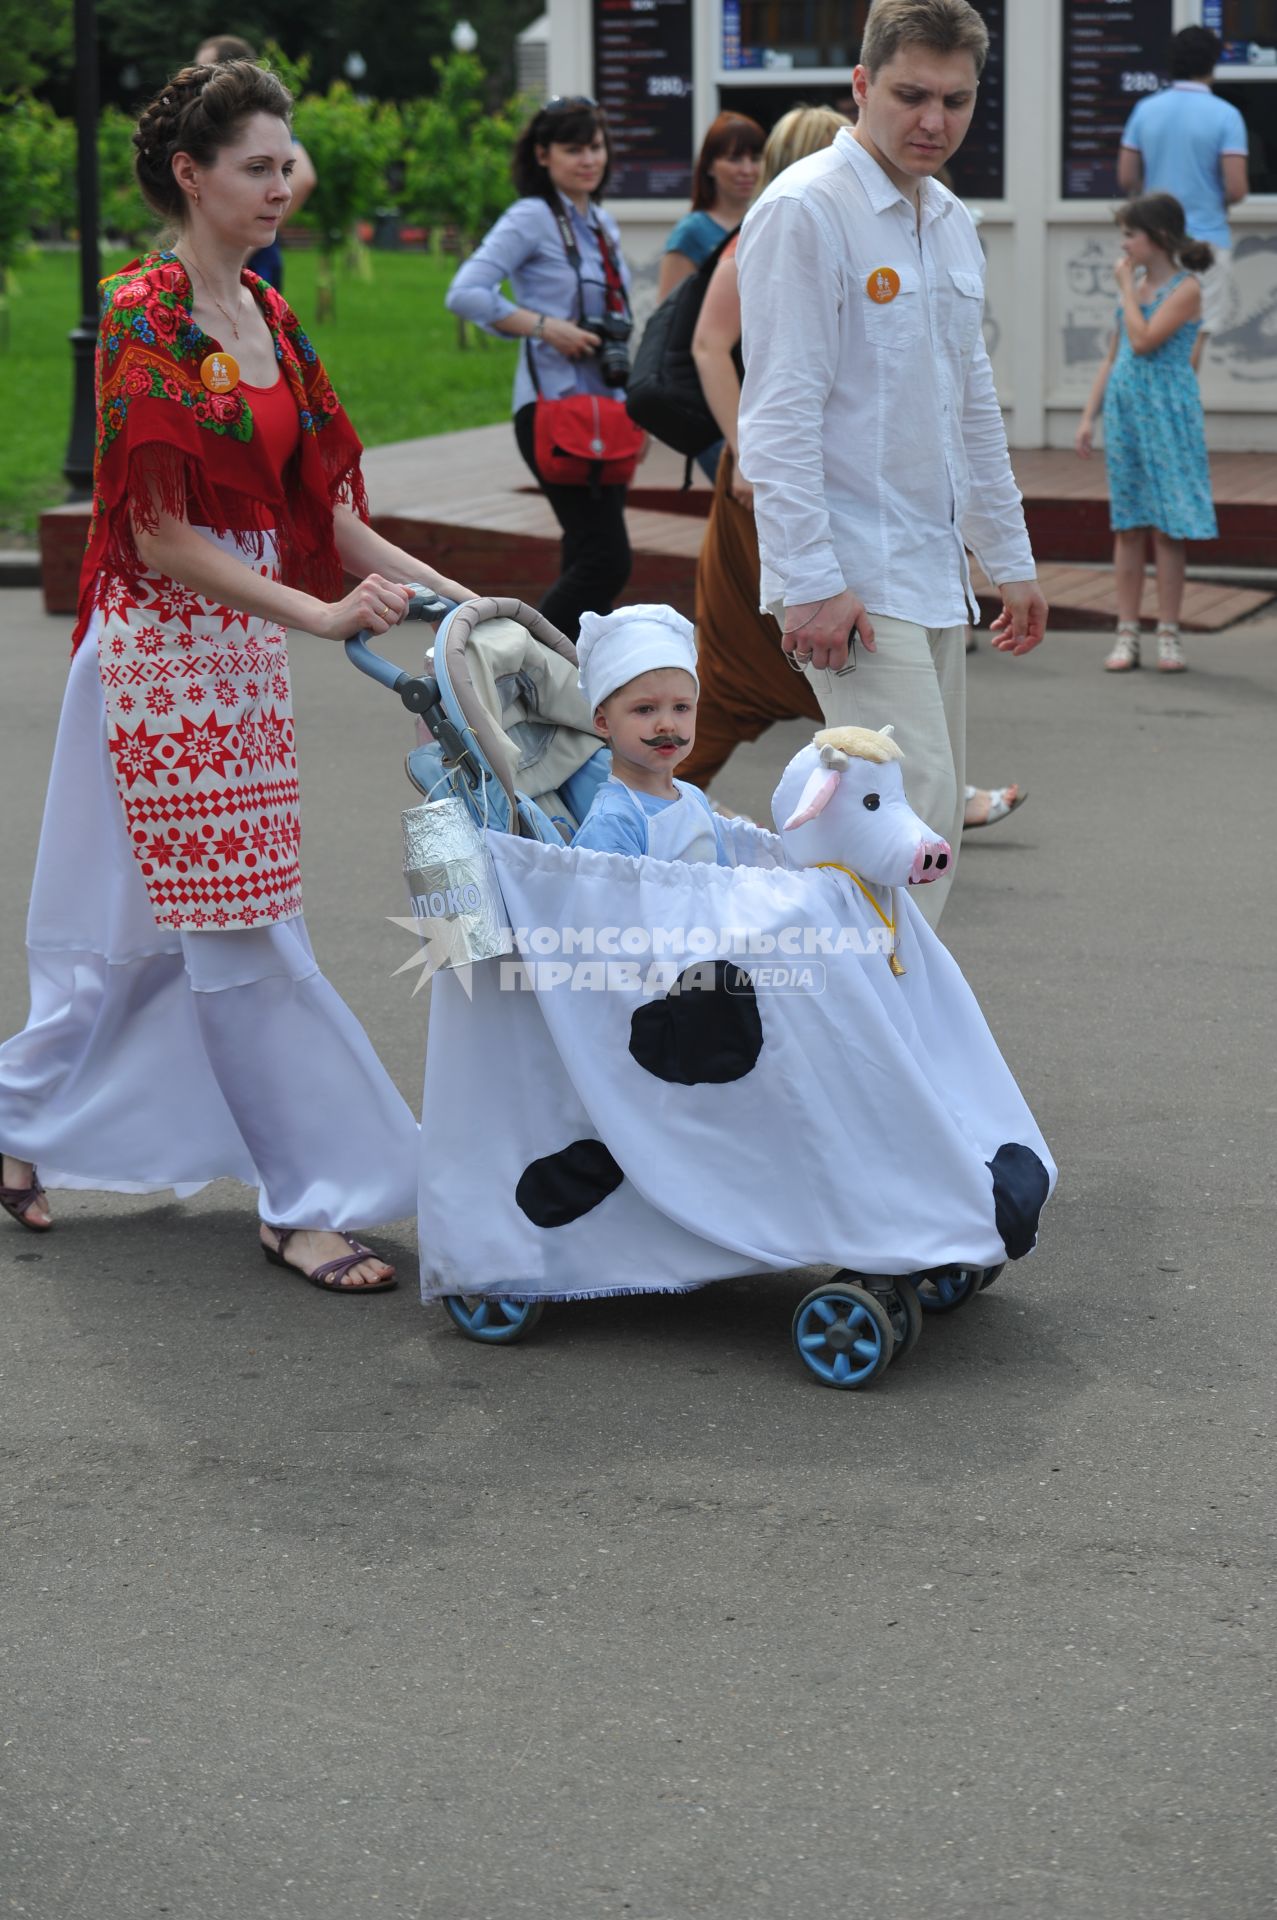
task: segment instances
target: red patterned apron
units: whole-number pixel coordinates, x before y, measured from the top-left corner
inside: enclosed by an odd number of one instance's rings
[[[174,929],[250,928],[296,917],[301,911],[299,794],[285,628],[218,605],[163,576],[147,572],[133,585],[112,576],[99,579],[96,598],[102,617],[98,646],[110,752],[129,834],[157,923]],[[256,569],[278,579],[270,535]],[[245,557],[229,536],[216,542]]]

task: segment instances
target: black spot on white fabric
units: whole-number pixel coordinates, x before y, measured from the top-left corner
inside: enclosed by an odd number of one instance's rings
[[[1017,1259],[1028,1253],[1035,1245],[1040,1214],[1048,1196],[1049,1180],[1045,1166],[1033,1150],[1019,1142],[1001,1145],[989,1165],[993,1180],[996,1228],[1010,1258]]]
[[[629,1050],[636,1063],[666,1083],[689,1086],[727,1083],[744,1078],[756,1065],[764,1040],[754,985],[749,975],[729,960],[718,959],[697,964],[681,973],[664,998],[640,1006],[632,1016]]]
[[[530,1163],[518,1180],[515,1197],[518,1205],[535,1226],[548,1229],[564,1226],[586,1215],[617,1189],[624,1178],[623,1171],[604,1144],[596,1139],[581,1139],[554,1153]]]

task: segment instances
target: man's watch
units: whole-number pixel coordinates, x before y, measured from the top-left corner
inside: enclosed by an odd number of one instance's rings
[[[544,337],[547,317],[543,312],[537,315],[536,322],[530,337],[537,341],[542,341]]]

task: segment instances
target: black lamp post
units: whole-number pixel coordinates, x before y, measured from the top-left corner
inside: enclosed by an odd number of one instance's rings
[[[74,499],[91,496],[95,437],[94,359],[98,328],[98,282],[100,278],[97,131],[99,112],[98,56],[95,0],[74,0],[75,45],[78,213],[80,234],[80,323],[69,336],[72,349],[74,388],[72,423],[63,470]]]

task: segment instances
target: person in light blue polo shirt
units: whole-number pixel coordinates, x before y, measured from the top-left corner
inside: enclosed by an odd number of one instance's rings
[[[1203,276],[1201,328],[1193,350],[1192,365],[1198,367],[1207,336],[1218,328],[1226,313],[1231,245],[1228,210],[1246,197],[1248,142],[1246,125],[1237,107],[1214,97],[1210,83],[1223,46],[1213,31],[1196,25],[1176,33],[1171,44],[1171,86],[1140,101],[1122,133],[1117,172],[1119,188],[1131,197],[1155,192],[1172,194],[1184,208],[1188,233],[1196,240],[1208,242],[1215,252],[1215,265]]]

